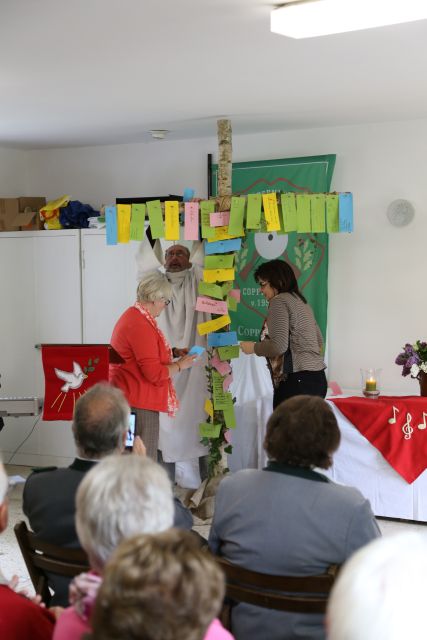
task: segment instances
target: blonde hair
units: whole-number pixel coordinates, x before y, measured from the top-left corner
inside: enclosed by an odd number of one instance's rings
[[[137,289],[137,302],[152,302],[161,299],[170,299],[172,296],[172,287],[165,274],[158,271],[153,271],[145,275],[139,282]]]

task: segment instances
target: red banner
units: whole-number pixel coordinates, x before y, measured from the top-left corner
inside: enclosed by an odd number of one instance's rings
[[[75,403],[89,388],[98,382],[108,381],[109,356],[108,347],[95,345],[65,345],[61,346],[55,345],[49,346],[45,344],[42,348],[42,358],[45,380],[45,391],[43,421],[72,420]]]
[[[371,444],[378,449],[391,466],[410,484],[427,468],[427,398],[412,396],[381,396],[375,400],[357,397],[343,398],[331,398],[337,407]]]

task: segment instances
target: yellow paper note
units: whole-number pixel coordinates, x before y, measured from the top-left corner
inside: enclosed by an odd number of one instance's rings
[[[213,404],[211,400],[206,398],[204,406],[204,410],[213,420],[214,411]]]
[[[118,243],[128,243],[130,239],[131,204],[117,204],[117,214],[118,236],[117,234]]]
[[[234,268],[230,268],[226,269],[203,269],[203,279],[206,283],[210,283],[230,281],[234,281],[235,277],[235,272]]]
[[[261,195],[262,196],[265,219],[266,221],[267,231],[276,231],[280,230],[280,226],[279,213],[277,203],[277,198],[276,193],[266,193]]]
[[[230,316],[227,314],[214,319],[203,323],[198,323],[197,328],[199,335],[203,335],[214,332],[230,324],[231,322]]]
[[[214,241],[231,239],[239,237],[239,236],[234,235],[230,235],[228,231],[228,226],[224,226],[222,227],[215,227],[214,229],[215,235],[211,238],[210,236],[208,239],[209,243]]]
[[[165,240],[180,240],[179,215],[179,201],[165,201]]]

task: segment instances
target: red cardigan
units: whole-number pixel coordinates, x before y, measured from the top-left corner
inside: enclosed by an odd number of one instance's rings
[[[130,307],[122,314],[114,328],[111,340],[111,346],[121,355],[125,362],[121,364],[110,364],[109,382],[123,391],[131,407],[156,411],[167,412],[167,405],[169,372],[166,365],[170,363],[169,354],[157,331],[135,307]]]
[[[53,634],[55,619],[51,612],[34,604],[29,600],[13,591],[7,585],[0,585],[0,638],[3,640],[51,640]]]

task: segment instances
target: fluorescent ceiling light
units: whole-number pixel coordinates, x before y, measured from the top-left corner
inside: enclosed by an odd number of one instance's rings
[[[283,35],[294,38],[306,38],[337,33],[347,32],[427,19],[427,0],[292,0],[271,12],[271,31]]]

